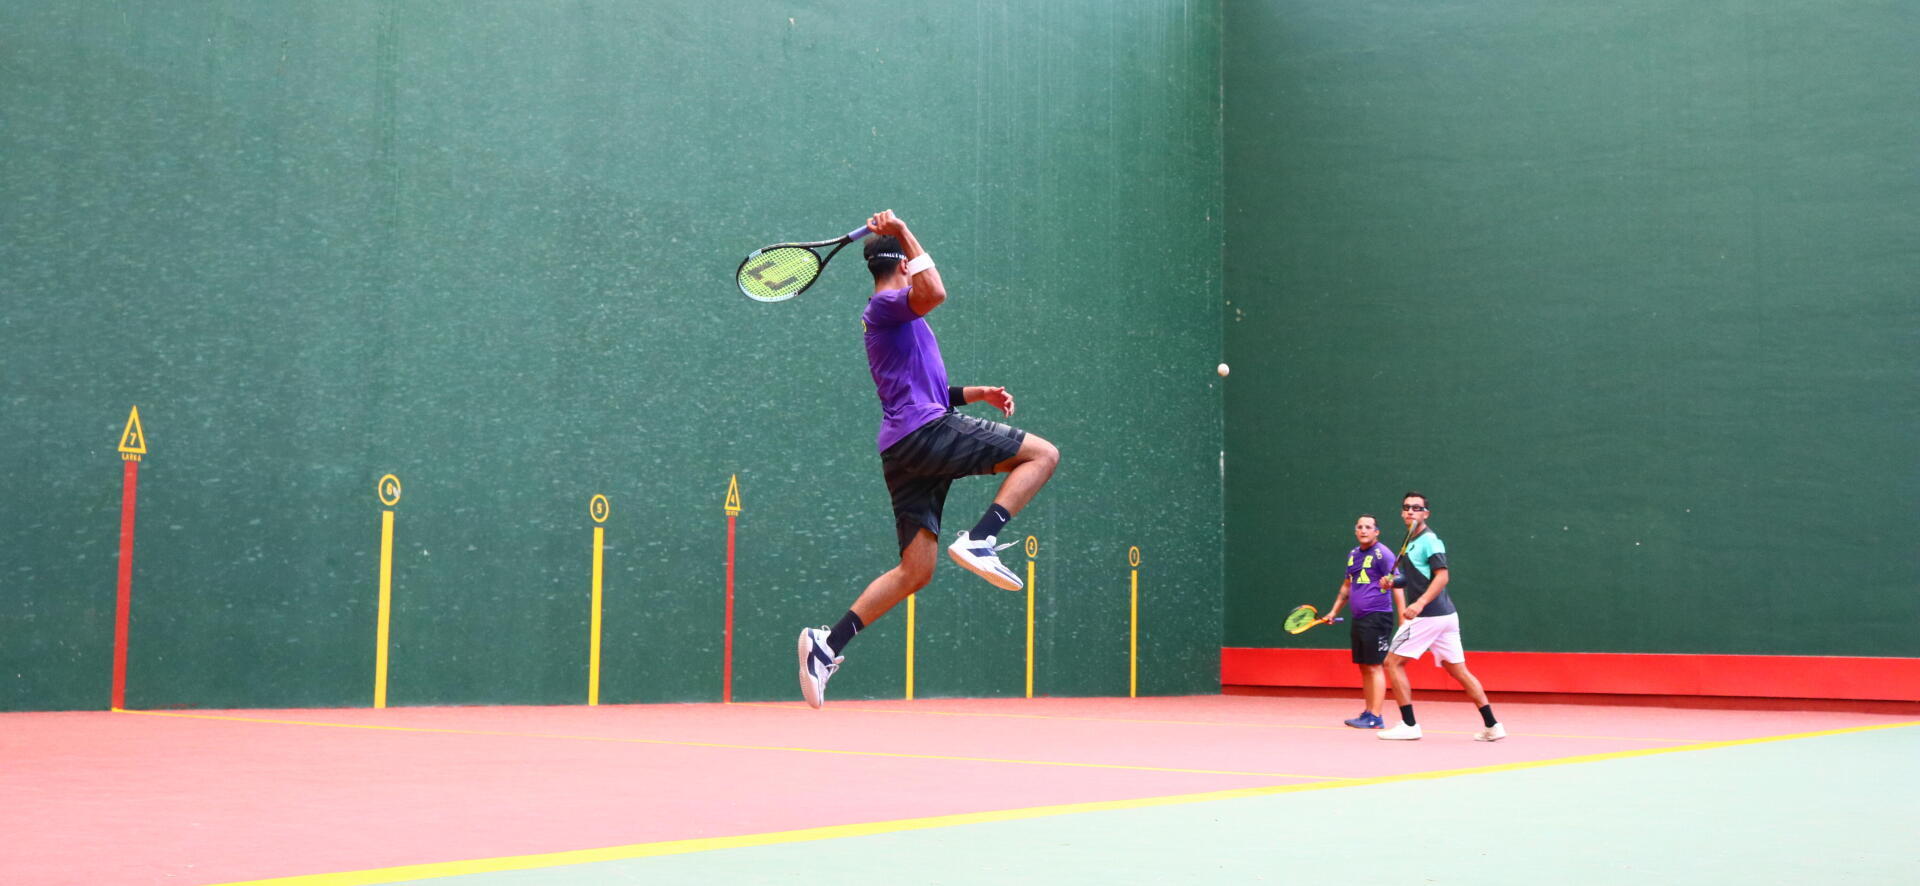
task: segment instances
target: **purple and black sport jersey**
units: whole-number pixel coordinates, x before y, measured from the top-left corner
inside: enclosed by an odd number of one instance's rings
[[[1393,607],[1389,594],[1379,586],[1379,580],[1394,571],[1396,556],[1385,546],[1376,543],[1370,547],[1354,547],[1349,555],[1346,572],[1351,585],[1349,598],[1355,618],[1374,612],[1393,612]]]
[[[938,343],[926,320],[912,311],[908,300],[909,288],[876,292],[866,304],[862,317],[870,369],[884,412],[876,440],[878,449],[882,452],[910,433],[945,413],[948,408],[948,378]]]

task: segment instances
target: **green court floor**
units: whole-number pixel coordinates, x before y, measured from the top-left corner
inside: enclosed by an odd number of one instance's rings
[[[645,883],[786,884],[816,882],[847,886],[910,884],[1320,883],[1329,884],[1716,884],[1911,883],[1920,864],[1920,725],[1655,755],[1206,802],[1075,814],[436,880],[466,886],[566,886]]]

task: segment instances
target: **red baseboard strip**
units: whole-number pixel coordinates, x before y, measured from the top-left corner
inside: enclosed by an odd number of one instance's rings
[[[1490,691],[1597,694],[1920,701],[1920,658],[1598,653],[1468,652],[1468,665]],[[1288,649],[1223,647],[1220,676],[1223,685],[1350,688],[1358,684],[1356,670],[1346,649]],[[1407,670],[1414,689],[1452,689],[1454,684],[1429,656]]]

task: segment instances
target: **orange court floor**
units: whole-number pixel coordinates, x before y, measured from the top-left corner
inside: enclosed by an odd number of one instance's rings
[[[0,713],[0,884],[398,883],[472,879],[474,883],[676,882],[679,876],[790,883],[780,852],[825,853],[840,874],[859,874],[875,839],[890,847],[992,825],[1013,841],[1098,820],[1108,824],[1048,850],[1068,862],[1025,869],[1035,882],[1128,882],[1154,864],[1121,861],[1144,843],[1162,843],[1155,859],[1181,859],[1200,883],[1272,853],[1276,875],[1305,844],[1390,848],[1421,819],[1446,820],[1447,796],[1473,797],[1472,780],[1505,774],[1512,822],[1478,822],[1477,829],[1525,829],[1550,797],[1531,795],[1514,774],[1550,768],[1607,774],[1584,790],[1606,793],[1636,778],[1628,761],[1673,758],[1694,774],[1718,753],[1867,734],[1894,747],[1892,781],[1920,782],[1920,753],[1900,772],[1898,748],[1920,751],[1913,711],[1695,708],[1494,700],[1509,738],[1478,743],[1479,715],[1464,702],[1438,698],[1419,704],[1423,740],[1391,743],[1340,724],[1359,707],[1352,697],[1229,695],[1135,698],[948,699],[833,701],[817,712],[798,702],[607,706]],[[1365,816],[1330,835],[1301,817],[1305,794],[1404,797],[1371,834]],[[1006,882],[1024,872],[941,861],[931,848],[920,873],[890,882]],[[1271,844],[1212,845],[1243,816],[1250,822],[1278,816]],[[1181,818],[1128,838],[1127,810],[1199,817],[1195,836],[1180,838]],[[1889,840],[1911,846],[1911,817],[1881,824]],[[1645,783],[1637,797],[1660,797],[1674,776]],[[1757,772],[1758,780],[1792,780],[1796,772]]]

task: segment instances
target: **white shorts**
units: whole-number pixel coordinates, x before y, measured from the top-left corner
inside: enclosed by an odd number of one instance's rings
[[[1443,662],[1463,663],[1465,659],[1457,612],[1441,616],[1419,617],[1402,624],[1396,632],[1389,647],[1389,652],[1411,659],[1418,659],[1431,649],[1437,667]]]

